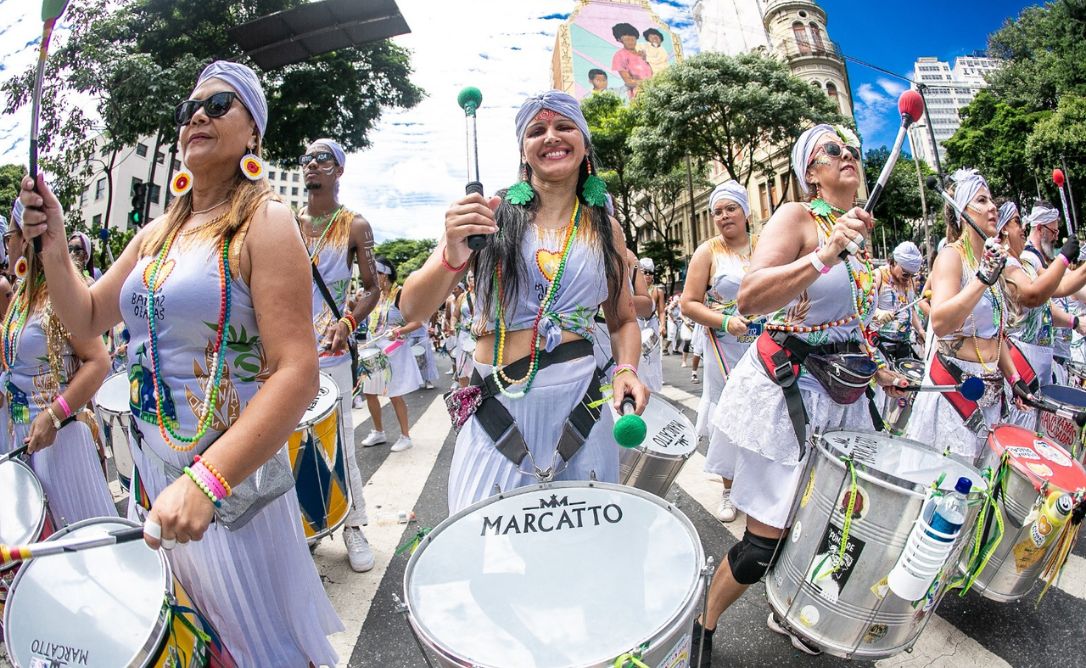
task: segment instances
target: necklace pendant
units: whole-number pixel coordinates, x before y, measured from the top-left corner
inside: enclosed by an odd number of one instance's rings
[[[825,218],[832,214],[833,208],[829,203],[822,199],[819,198],[814,200],[810,203],[811,211],[816,215]]]

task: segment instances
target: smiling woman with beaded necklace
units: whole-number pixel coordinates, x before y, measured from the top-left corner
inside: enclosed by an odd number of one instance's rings
[[[75,337],[100,335],[122,320],[130,333],[128,371],[132,387],[131,443],[135,467],[128,513],[143,518],[146,543],[165,550],[173,571],[200,610],[211,620],[238,666],[335,665],[338,659],[326,636],[343,630],[311,560],[298,518],[297,499],[288,486],[274,485],[275,494],[254,490],[251,475],[264,464],[292,481],[283,446],[318,390],[316,343],[311,320],[312,301],[308,258],[291,211],[272,195],[258,155],[267,120],[267,103],[255,73],[245,66],[218,60],[203,71],[190,98],[178,106],[179,143],[185,166],[171,188],[177,196],[166,213],[139,232],[103,278],[88,288],[78,276],[67,253],[62,209],[43,180],[23,182],[24,230],[42,239],[42,258],[55,312]]]
[[[641,337],[629,287],[621,227],[607,215],[606,189],[594,171],[591,137],[577,101],[565,93],[553,91],[527,99],[518,112],[516,122],[522,164],[520,182],[488,201],[476,193],[459,200],[446,213],[445,238],[422,268],[407,279],[399,301],[406,320],[426,321],[472,265],[478,293],[472,328],[478,339],[471,385],[448,396],[449,410],[459,431],[450,475],[449,502],[451,513],[493,494],[549,479],[618,481],[618,447],[611,435],[611,412],[601,409],[600,377],[592,352],[593,317],[602,303],[608,323],[616,367],[613,388],[616,409],[624,396],[632,396],[640,413],[649,394],[637,376]],[[465,240],[471,234],[490,235],[485,249],[474,257]]]

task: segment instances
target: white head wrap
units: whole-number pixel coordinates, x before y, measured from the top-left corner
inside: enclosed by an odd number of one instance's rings
[[[569,119],[574,123],[584,136],[586,144],[590,143],[591,137],[587,123],[578,101],[567,93],[556,90],[552,90],[541,94],[527,98],[522,104],[516,115],[515,122],[518,144],[522,146],[526,130],[531,121],[538,115],[541,110],[547,109]]]
[[[990,190],[986,181],[982,175],[975,169],[969,168],[964,168],[956,171],[951,177],[956,185],[954,195],[954,199],[959,208],[964,211],[982,187]]]
[[[333,154],[338,165],[342,167],[345,167],[346,156],[344,151],[338,143],[329,138],[321,138],[312,142],[312,145],[321,144],[329,148],[329,149]]]
[[[92,256],[91,255],[91,246],[89,237],[85,234],[77,231],[70,235],[70,238],[74,238],[78,239],[80,243],[88,257]]]
[[[912,274],[918,273],[924,259],[918,247],[912,241],[906,241],[898,245],[893,252],[893,257],[896,263],[906,272]]]
[[[266,98],[259,80],[254,71],[246,65],[232,62],[219,60],[212,63],[203,70],[197,80],[196,87],[213,78],[219,79],[230,85],[238,94],[239,98],[254,120],[257,126],[258,132],[261,137],[265,134],[268,118],[268,108]]]
[[[746,189],[734,180],[728,180],[716,186],[710,195],[709,200],[709,210],[711,215],[716,203],[724,199],[728,199],[733,201],[740,205],[743,210],[745,216],[749,217],[750,211]]]
[[[1017,205],[1012,201],[1007,201],[1002,204],[999,209],[996,230],[997,234],[1015,217],[1021,217]]]
[[[375,261],[375,268],[379,274],[391,275],[392,271],[389,266],[379,261]]]
[[[839,125],[819,124],[802,133],[793,146],[791,155],[793,171],[796,176],[799,187],[805,195],[809,192],[806,179],[806,174],[812,153],[816,148],[818,139],[824,134],[828,133],[834,135],[843,141],[847,145],[860,149],[860,140],[849,128]]]
[[[642,270],[646,273],[652,274],[655,270],[653,258],[645,257],[639,260],[639,264]]]
[[[1059,221],[1060,217],[1058,210],[1048,206],[1038,204],[1034,206],[1029,215],[1029,224],[1031,227],[1039,225],[1047,225]]]

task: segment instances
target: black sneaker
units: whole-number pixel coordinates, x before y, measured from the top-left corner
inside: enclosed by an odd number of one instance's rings
[[[691,660],[690,664],[691,668],[711,668],[712,662],[712,641],[715,630],[708,630],[704,629],[696,618],[693,623],[693,630],[691,646]],[[704,642],[699,646],[704,635]]]
[[[771,612],[767,619],[767,625],[770,630],[785,636],[789,638],[794,648],[810,656],[818,656],[822,654],[821,649],[787,630],[779,621],[774,613]]]

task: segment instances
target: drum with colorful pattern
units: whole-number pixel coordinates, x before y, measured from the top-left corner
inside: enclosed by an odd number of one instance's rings
[[[303,527],[307,540],[311,543],[333,532],[343,524],[351,508],[350,490],[347,481],[344,435],[340,434],[339,389],[330,375],[321,372],[318,393],[305,412],[298,427],[288,439],[288,451],[296,483],[295,490],[299,503]]]

